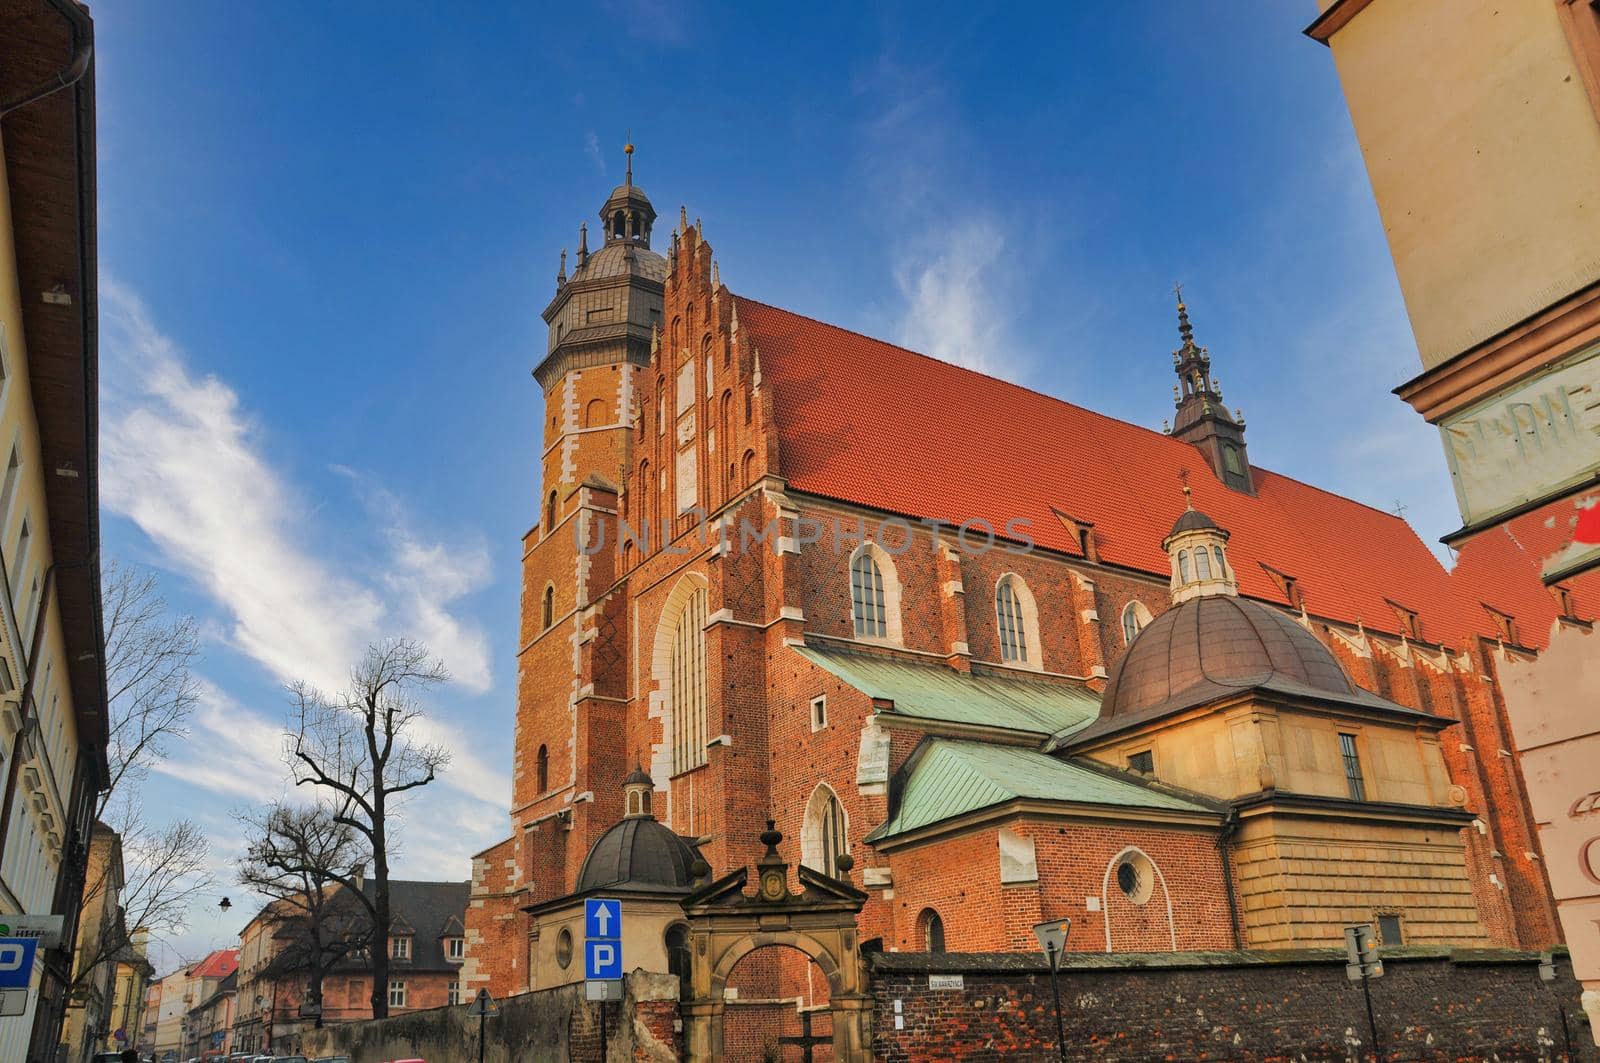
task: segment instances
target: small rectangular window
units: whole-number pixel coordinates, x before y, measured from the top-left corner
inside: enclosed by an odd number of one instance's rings
[[[1340,733],[1339,737],[1342,759],[1350,798],[1359,801],[1366,800],[1364,781],[1356,741],[1356,734]]]
[[[464,938],[458,937],[447,938],[447,957],[451,960],[462,960],[464,957]]]
[[[813,732],[820,731],[827,726],[826,696],[819,696],[811,700],[811,728]]]
[[[402,980],[391,980],[388,989],[388,1004],[392,1007],[405,1007],[407,1002],[407,996],[406,983]]]
[[[448,1005],[457,1005],[461,1003],[460,990],[460,984],[458,980],[453,980],[448,983]]]
[[[410,955],[410,938],[403,936],[396,936],[391,938],[391,957],[395,959],[407,959]]]
[[[1396,947],[1403,944],[1402,928],[1400,914],[1378,914],[1377,919],[1380,945],[1387,947]]]
[[[1143,775],[1154,776],[1153,753],[1150,749],[1128,755],[1128,767],[1130,771]]]

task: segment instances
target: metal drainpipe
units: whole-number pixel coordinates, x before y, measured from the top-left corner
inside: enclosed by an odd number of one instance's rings
[[[93,50],[92,43],[79,39],[77,25],[69,18],[74,40],[74,50],[67,64],[45,81],[9,100],[0,103],[0,119],[17,110],[77,83],[87,71]]]
[[[1233,874],[1229,849],[1229,840],[1238,827],[1239,823],[1237,810],[1230,807],[1218,836],[1217,846],[1221,863],[1230,916],[1230,927],[1235,950],[1243,949],[1243,945],[1237,899],[1235,895]]]

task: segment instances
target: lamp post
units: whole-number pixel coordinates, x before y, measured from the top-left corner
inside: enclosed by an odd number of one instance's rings
[[[1071,923],[1070,917],[1035,924],[1033,930],[1048,960],[1054,1007],[1058,1054],[1062,1063],[1066,1063],[1067,1059],[1058,976],[1059,963],[1064,950]]]
[[[1558,994],[1554,994],[1552,983],[1556,976],[1556,967],[1553,953],[1547,951],[1541,955],[1538,971],[1541,982],[1555,995],[1560,1019],[1566,1058],[1569,1063],[1572,1059],[1572,1047],[1567,1017],[1564,1005]]]

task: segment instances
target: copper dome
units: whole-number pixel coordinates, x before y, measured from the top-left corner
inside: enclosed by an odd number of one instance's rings
[[[1099,719],[1068,740],[1074,743],[1119,731],[1244,691],[1260,690],[1381,710],[1416,713],[1355,686],[1323,643],[1288,615],[1258,603],[1229,595],[1212,595],[1193,598],[1160,615],[1141,631],[1112,671],[1102,698]]]
[[[687,892],[693,881],[692,868],[699,855],[690,843],[655,819],[645,816],[625,819],[608,829],[595,843],[587,855],[579,875],[576,891],[580,893],[601,889],[652,892]]]

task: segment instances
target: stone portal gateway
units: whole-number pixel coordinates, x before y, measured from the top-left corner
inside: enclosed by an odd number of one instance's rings
[[[768,849],[756,866],[757,887],[753,895],[745,892],[750,868],[741,868],[696,890],[681,902],[689,921],[690,972],[687,992],[682,1008],[689,1063],[709,1063],[723,1058],[726,980],[740,960],[758,949],[787,945],[808,955],[829,983],[833,1058],[838,1063],[867,1063],[871,1059],[869,1019],[871,1004],[867,973],[860,954],[856,918],[868,896],[844,878],[832,878],[802,865],[796,869],[801,892],[789,891],[788,866],[776,849],[783,836],[770,821],[760,838]],[[847,876],[852,862],[847,855],[838,858],[841,875]]]

